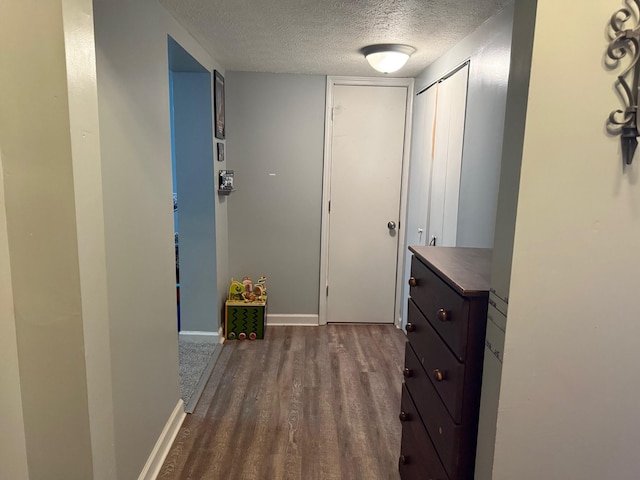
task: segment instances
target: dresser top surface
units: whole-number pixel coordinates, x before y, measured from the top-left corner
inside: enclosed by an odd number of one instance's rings
[[[409,249],[425,264],[461,295],[468,296],[479,296],[488,294],[490,286],[492,249],[478,248],[454,247],[410,246]]]

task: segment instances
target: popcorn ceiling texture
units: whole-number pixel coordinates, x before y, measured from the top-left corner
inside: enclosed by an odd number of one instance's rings
[[[428,65],[508,4],[511,0],[189,0],[160,0],[161,4],[193,35],[225,70],[285,73],[373,76],[377,75],[358,51],[366,45],[378,43],[401,43],[411,45],[417,49],[406,66],[393,76],[414,77]]]

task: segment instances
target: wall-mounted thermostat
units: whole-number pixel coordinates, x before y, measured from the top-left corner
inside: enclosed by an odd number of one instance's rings
[[[219,170],[219,181],[218,194],[228,194],[234,191],[234,170]]]

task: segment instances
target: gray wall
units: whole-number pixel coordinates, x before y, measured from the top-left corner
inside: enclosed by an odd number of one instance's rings
[[[230,274],[237,280],[248,274],[254,281],[261,275],[268,276],[269,314],[318,314],[322,178],[326,78],[322,76],[226,72],[227,155],[229,167],[235,171],[236,191],[229,196],[229,240]]]
[[[529,82],[535,13],[535,2],[520,2],[515,7],[510,69],[506,108],[500,182],[492,264],[491,286],[498,299],[508,299],[514,234],[527,103],[527,91]],[[506,310],[502,305],[499,310],[490,305],[488,312],[487,341],[492,345],[491,349],[485,348],[482,389],[475,474],[476,480],[492,480],[495,439],[502,370],[502,360],[497,357],[494,352],[503,352],[504,340],[503,326],[507,318],[500,313]]]
[[[96,479],[137,478],[171,414],[179,405],[171,171],[167,34],[178,40],[208,71],[218,67],[197,43],[155,0],[117,1],[66,0],[48,3],[35,11],[30,3],[2,3],[0,10],[0,36],[3,45],[13,45],[0,58],[0,182],[0,265],[0,314],[3,320],[0,338],[0,387],[2,391],[2,429],[10,444],[0,441],[0,478],[29,478]],[[215,197],[217,276],[227,280],[226,205]],[[222,300],[226,289],[224,285],[216,294]],[[47,82],[42,82],[42,70],[47,71]]]
[[[117,479],[137,478],[179,399],[172,191],[167,34],[171,36],[209,70],[218,67],[203,50],[165,10],[152,0],[130,1],[96,0],[94,4],[97,58],[97,71],[105,226],[109,321],[112,359],[113,397],[113,421],[115,436]],[[226,222],[226,207],[216,202],[216,222]],[[221,258],[226,258],[226,239],[222,236],[215,242]],[[218,274],[227,277],[224,267],[218,264]],[[224,224],[216,232],[227,232]]]
[[[423,71],[415,80],[416,93],[438,80],[470,58],[467,106],[465,125],[457,232],[457,246],[492,247],[497,203],[507,86],[509,72],[511,37],[513,21],[513,3],[495,16],[488,20],[474,32]],[[406,230],[407,234],[407,245],[425,243],[426,234],[418,235],[418,228],[426,229],[429,188],[422,179],[429,177],[423,170],[431,167],[421,158],[417,158],[418,146],[426,132],[419,131],[424,110],[421,102],[414,102],[414,130],[412,136],[412,155],[410,169]],[[410,255],[405,256],[405,279],[410,272]],[[403,308],[407,307],[408,290],[404,281]]]
[[[28,465],[30,478],[106,479],[138,477],[174,408],[179,405],[171,171],[167,35],[174,37],[210,70],[217,67],[197,43],[154,0],[118,1],[68,0],[50,3],[34,11],[31,4],[2,4],[0,15],[2,45],[15,45],[1,58],[0,132],[2,196],[0,239],[0,264],[12,266],[1,274],[3,327],[0,385],[12,393],[2,396],[2,407],[11,414],[11,424],[1,424],[12,444],[6,448],[1,444],[0,478],[23,478]],[[226,206],[215,199],[216,243],[218,276],[227,277]],[[43,67],[47,73],[47,82],[41,82]]]
[[[180,291],[181,331],[193,331],[218,332],[219,322],[218,306],[217,289],[215,210],[215,182],[214,173],[211,77],[211,73],[184,73],[172,72],[173,116],[178,204],[178,224],[180,255]]]
[[[416,93],[434,82],[470,58],[468,89],[463,150],[457,234],[457,246],[492,247],[496,213],[507,86],[509,72],[511,37],[513,18],[513,3],[482,25],[474,32],[424,70],[415,80]],[[410,189],[420,191],[419,187],[410,184]],[[426,213],[419,212],[421,219],[426,218]],[[413,132],[420,137],[423,132]]]

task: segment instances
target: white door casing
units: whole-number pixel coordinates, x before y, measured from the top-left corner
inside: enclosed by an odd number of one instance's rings
[[[321,261],[320,324],[336,322],[390,323],[399,321],[399,306],[395,304],[400,292],[398,261],[403,259],[404,229],[408,152],[413,85],[413,79],[404,79],[329,77],[327,84],[327,113],[323,197],[323,225]],[[395,222],[396,230],[388,229],[387,222]]]

